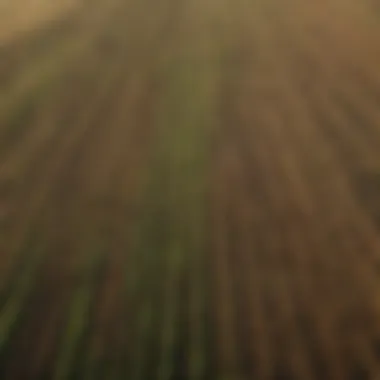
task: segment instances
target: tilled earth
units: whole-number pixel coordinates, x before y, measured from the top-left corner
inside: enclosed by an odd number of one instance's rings
[[[266,0],[78,0],[78,6],[57,20],[0,45],[0,379],[83,380],[101,379],[160,380],[291,380],[380,380],[380,131],[380,11],[375,1],[327,0],[317,2]]]

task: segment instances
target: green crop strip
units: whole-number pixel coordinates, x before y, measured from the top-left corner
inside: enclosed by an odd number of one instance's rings
[[[192,59],[174,57],[163,73],[163,91],[157,109],[156,119],[157,137],[152,170],[145,197],[145,213],[138,235],[139,242],[135,250],[133,261],[127,270],[128,304],[135,309],[134,320],[127,322],[134,331],[133,339],[126,343],[134,348],[129,351],[133,357],[128,358],[127,379],[142,380],[149,377],[164,380],[171,380],[176,368],[175,355],[177,347],[184,344],[179,336],[179,329],[186,329],[191,341],[187,345],[189,378],[196,380],[204,377],[207,357],[206,342],[205,267],[204,259],[205,233],[204,217],[207,186],[206,169],[209,135],[215,123],[215,95],[219,73],[212,58],[206,61],[195,51]],[[179,285],[182,277],[187,274],[189,279],[188,322],[181,319],[179,311],[180,298]],[[152,360],[153,354],[159,359]]]
[[[83,263],[79,266],[78,271],[79,283],[77,284],[68,306],[68,313],[66,327],[63,332],[61,345],[55,369],[54,380],[60,380],[71,379],[73,375],[80,371],[82,363],[77,359],[83,357],[83,353],[79,352],[79,348],[84,348],[83,345],[85,340],[91,313],[91,310],[102,270],[103,265],[106,255],[106,248],[105,243],[97,239],[90,244],[83,258]]]
[[[11,287],[7,287],[6,291],[2,298],[4,298],[0,310],[0,357],[3,358],[8,348],[11,339],[15,330],[19,324],[22,318],[22,311],[26,301],[34,289],[38,274],[46,256],[46,250],[45,243],[37,239],[36,235],[31,235],[30,238],[22,249],[22,253],[28,263],[19,269],[19,273],[15,273],[18,282],[14,282]]]

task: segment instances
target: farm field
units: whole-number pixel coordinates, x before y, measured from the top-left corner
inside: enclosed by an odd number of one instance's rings
[[[375,1],[327,0],[317,2],[268,0],[48,0],[4,0],[0,5],[0,380],[119,380],[380,380],[380,23]]]

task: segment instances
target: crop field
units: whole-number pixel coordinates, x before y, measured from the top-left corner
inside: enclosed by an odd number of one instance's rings
[[[293,0],[0,0],[0,380],[380,380],[380,8],[375,1],[335,0],[311,1]]]

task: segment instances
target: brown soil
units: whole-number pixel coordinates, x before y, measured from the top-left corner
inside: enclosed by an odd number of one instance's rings
[[[380,27],[368,2],[329,0],[315,2],[268,0],[181,0],[118,0],[82,2],[83,11],[70,13],[80,2],[35,0],[31,2],[4,2],[0,11],[0,54],[7,58],[0,67],[0,335],[0,379],[149,379],[230,380],[253,379],[374,379],[380,377]],[[201,86],[213,97],[212,121],[203,125],[208,137],[204,162],[205,199],[201,207],[204,224],[202,247],[192,246],[177,277],[169,278],[171,265],[164,240],[178,238],[175,231],[191,235],[192,197],[192,188],[165,157],[182,157],[176,148],[187,149],[179,134],[193,127],[184,119],[176,114],[186,101],[201,102]],[[176,74],[186,87],[175,96],[169,94]],[[68,325],[84,319],[83,329],[73,338]],[[203,342],[203,368],[195,354],[198,340]],[[170,327],[165,318],[175,320],[178,336],[170,339]],[[146,298],[153,309],[150,322],[143,312]],[[186,79],[186,72],[197,78],[206,73],[202,84]],[[73,359],[65,363],[65,349],[72,344]],[[173,356],[172,370],[167,367],[167,351]],[[59,17],[66,18],[59,28],[53,29]],[[196,293],[207,301],[197,304]],[[169,333],[163,337],[163,325]],[[202,275],[193,274],[197,267]]]

